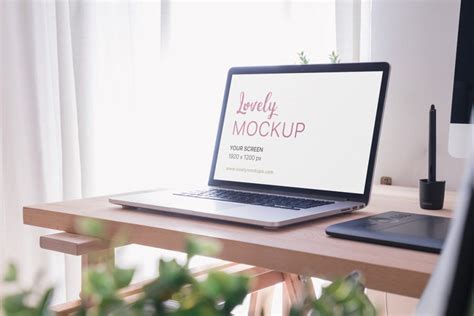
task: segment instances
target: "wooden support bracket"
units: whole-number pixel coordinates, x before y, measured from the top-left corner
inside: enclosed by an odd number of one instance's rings
[[[51,250],[67,254],[78,256],[109,249],[109,243],[108,241],[93,237],[79,235],[65,232],[61,232],[40,237],[40,247],[44,249]]]

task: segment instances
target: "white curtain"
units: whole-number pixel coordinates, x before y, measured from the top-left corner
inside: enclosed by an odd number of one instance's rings
[[[356,62],[360,61],[364,62],[371,61],[371,36],[372,0],[336,0],[336,18],[337,50],[342,62]]]
[[[227,69],[232,66],[249,65],[298,64],[297,52],[304,51],[312,63],[328,62],[328,54],[340,48],[341,39],[353,33],[339,31],[337,0],[305,1],[234,1],[188,2],[164,0],[160,2],[118,1],[6,1],[0,2],[0,160],[0,269],[11,259],[18,263],[25,281],[31,280],[38,267],[43,267],[49,274],[48,280],[60,286],[58,301],[77,297],[79,264],[75,258],[40,250],[38,238],[44,231],[22,225],[22,209],[24,205],[113,193],[185,184],[206,184]],[[118,264],[139,267],[138,278],[144,278],[154,273],[156,257],[164,253],[136,246],[119,249],[117,257]]]
[[[22,225],[22,209],[24,205],[84,197],[98,194],[142,188],[146,180],[131,176],[134,164],[124,165],[132,157],[120,144],[129,144],[139,131],[136,117],[146,115],[144,108],[156,105],[155,93],[149,83],[154,81],[150,76],[158,73],[160,34],[160,3],[154,3],[63,1],[2,1],[0,9],[1,32],[0,87],[1,124],[0,225],[0,267],[3,272],[7,261],[15,261],[18,265],[26,285],[41,268],[49,274],[48,283],[54,282],[60,287],[58,301],[77,296],[79,279],[77,258],[54,255],[39,249],[39,236],[47,232]],[[107,164],[117,169],[122,164],[122,181],[111,180],[110,169],[103,168]],[[69,288],[63,290],[65,276]],[[149,101],[140,103],[144,97]]]

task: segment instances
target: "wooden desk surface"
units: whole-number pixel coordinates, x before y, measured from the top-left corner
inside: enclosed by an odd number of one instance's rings
[[[108,203],[108,197],[101,197],[37,205],[23,208],[24,224],[75,233],[74,222],[79,218],[91,218],[103,220],[113,230],[124,230],[128,232],[130,242],[143,245],[179,251],[183,251],[184,238],[189,235],[209,237],[219,240],[223,246],[223,250],[217,257],[226,260],[268,268],[279,271],[330,279],[343,276],[354,270],[362,271],[366,279],[368,288],[414,297],[420,296],[434,268],[438,256],[434,254],[332,238],[325,235],[325,228],[331,224],[391,210],[445,216],[450,216],[455,202],[455,193],[447,192],[445,200],[445,209],[440,211],[425,211],[420,209],[418,203],[418,189],[392,186],[376,186],[368,207],[355,213],[336,216],[295,225],[277,230],[266,230],[261,228],[228,223],[145,212],[128,209]]]

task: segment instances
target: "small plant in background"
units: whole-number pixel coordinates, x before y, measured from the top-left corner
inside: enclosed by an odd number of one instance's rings
[[[299,61],[299,64],[304,65],[309,64],[309,59],[304,51],[302,51],[297,53]],[[334,51],[333,51],[328,55],[330,63],[337,64],[335,63],[340,63],[340,56]]]
[[[302,51],[297,53],[299,59],[299,63],[303,65],[308,64],[309,64],[309,60],[306,55],[304,51]]]
[[[186,240],[185,248],[187,255],[186,261],[182,266],[175,259],[168,261],[161,259],[159,263],[159,276],[145,285],[140,293],[123,299],[121,295],[122,290],[131,284],[135,269],[123,269],[103,264],[83,272],[84,285],[81,304],[75,315],[86,316],[118,315],[123,316],[157,315],[190,316],[219,316],[230,315],[233,309],[242,303],[248,293],[250,281],[247,276],[230,274],[220,271],[210,271],[205,279],[195,279],[189,268],[190,262],[195,255],[213,256],[220,251],[220,245],[211,241],[191,239]],[[302,304],[293,306],[290,312],[290,316],[303,315],[338,315],[371,316],[377,313],[365,294],[360,273],[354,273],[344,279],[337,280],[323,290],[321,297],[317,299],[307,293],[306,298]],[[50,315],[49,307],[54,290],[49,288],[42,292],[31,289],[24,290],[17,286],[17,292],[4,297],[2,304],[6,316],[43,316]],[[103,227],[99,222],[84,221],[77,226],[81,233],[97,236],[103,236]],[[9,266],[3,282],[13,285],[17,282],[17,272],[14,264]],[[36,287],[38,282],[33,283]]]
[[[334,51],[332,51],[329,55],[329,59],[331,63],[336,64],[336,63],[340,63],[340,58],[338,54]]]

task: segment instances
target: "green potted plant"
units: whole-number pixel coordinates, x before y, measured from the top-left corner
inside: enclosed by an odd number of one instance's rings
[[[134,301],[130,303],[120,297],[119,291],[130,284],[134,271],[126,269],[98,267],[85,273],[86,284],[83,303],[76,315],[125,315],[229,315],[236,306],[242,303],[248,292],[249,280],[246,276],[230,275],[220,271],[210,272],[205,281],[198,281],[191,275],[188,265],[194,254],[189,250],[202,248],[199,244],[193,241],[189,241],[187,246],[188,252],[188,259],[184,265],[180,265],[174,260],[168,261],[160,260],[159,277],[144,287],[143,293]],[[301,306],[292,306],[290,315],[376,315],[375,309],[365,294],[361,285],[359,273],[346,278],[337,280],[323,290],[322,294],[319,298],[313,299],[308,297]],[[50,315],[49,306],[54,290],[50,288],[39,294],[32,289],[19,289],[16,293],[6,296],[3,300],[3,310],[7,316],[19,316]],[[11,264],[3,281],[9,283],[16,282],[16,269]]]
[[[73,314],[83,316],[119,315],[124,316],[152,315],[195,316],[217,316],[230,315],[235,307],[241,304],[249,291],[250,280],[247,276],[227,274],[221,271],[211,271],[204,280],[193,277],[188,265],[195,255],[213,256],[219,249],[219,245],[214,242],[198,240],[189,238],[185,246],[187,257],[186,261],[182,266],[175,259],[168,261],[161,259],[159,263],[159,276],[145,285],[140,293],[134,296],[132,300],[123,298],[120,294],[122,289],[130,285],[135,269],[122,269],[101,264],[83,273],[84,285],[80,307]],[[375,315],[376,311],[365,294],[360,273],[354,273],[343,279],[337,280],[327,287],[323,288],[322,294],[318,299],[308,295],[302,304],[291,306],[290,316],[303,315]],[[37,291],[34,287],[27,289],[17,287],[17,291],[3,298],[2,307],[6,316],[43,316],[50,315],[50,304],[55,289],[49,288],[43,291]],[[10,264],[2,282],[13,285],[19,280],[15,266]],[[101,229],[98,223],[90,223],[84,226],[87,233],[97,236]]]

